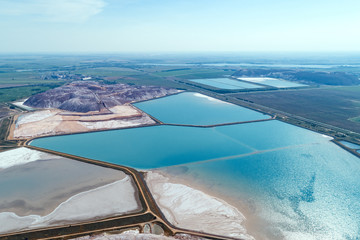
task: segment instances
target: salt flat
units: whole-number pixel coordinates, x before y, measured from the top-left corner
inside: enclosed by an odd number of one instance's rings
[[[13,133],[9,135],[11,139],[23,139],[30,138],[53,135],[83,132],[129,127],[144,125],[150,125],[155,123],[149,116],[129,105],[122,105],[120,106],[116,106],[110,109],[110,112],[89,112],[85,114],[84,113],[72,112],[56,109],[47,109],[23,114],[18,117]]]
[[[222,200],[211,196],[205,193],[182,184],[174,183],[168,178],[156,172],[150,171],[146,171],[146,181],[154,198],[168,221],[174,225],[181,228],[203,232],[249,240],[254,238],[247,233],[244,226],[245,216],[234,207]]]
[[[61,204],[52,212],[46,216],[32,215],[21,217],[11,212],[6,212],[0,213],[0,221],[2,224],[1,233],[43,227],[61,225],[92,219],[96,219],[133,212],[139,211],[139,205],[135,197],[135,190],[131,180],[128,176],[123,179],[116,182],[75,195]]]
[[[0,153],[0,220],[1,224],[0,233],[5,233],[27,229],[65,224],[107,217],[108,216],[121,215],[125,213],[136,212],[142,209],[136,188],[131,177],[120,171],[81,162],[26,148],[20,148]]]

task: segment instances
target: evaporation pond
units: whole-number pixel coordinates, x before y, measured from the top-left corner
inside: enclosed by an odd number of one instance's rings
[[[281,122],[274,120],[268,121],[207,128],[197,127],[167,126],[165,125],[107,131],[49,137],[40,138],[32,141],[30,145],[38,147],[117,164],[142,169],[156,168],[208,160],[227,159],[265,151],[274,151],[278,149],[288,148],[294,145],[315,144],[329,141],[329,139],[319,134]]]
[[[157,99],[136,103],[134,105],[164,123],[173,124],[200,125],[213,125],[227,123],[239,122],[255,120],[268,119],[271,117],[270,116],[236,105],[219,100],[199,93],[189,92],[185,92],[183,93],[177,94]]]
[[[53,211],[57,206],[71,197],[76,194],[85,191],[123,179],[126,175],[122,172],[90,164],[80,162],[55,156],[55,159],[50,158],[13,166],[5,169],[0,169],[0,204],[0,213],[5,212],[14,212],[20,216],[35,214],[36,215],[46,215]]]
[[[303,87],[308,86],[306,85],[297,83],[284,80],[280,79],[271,78],[251,77],[241,77],[237,79],[241,80],[256,83],[257,83],[273,87],[282,88]]]
[[[190,81],[206,85],[221,89],[244,89],[259,88],[263,88],[263,86],[253,84],[240,81],[227,78],[210,78],[208,79],[192,79],[188,81]]]
[[[353,149],[360,149],[360,145],[355,144],[350,142],[344,141],[338,141],[345,146],[350,148]]]

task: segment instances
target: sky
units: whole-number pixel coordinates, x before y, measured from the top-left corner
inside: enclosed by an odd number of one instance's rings
[[[129,52],[286,52],[315,52],[360,51],[360,0],[355,0],[0,0],[0,53],[106,53]]]

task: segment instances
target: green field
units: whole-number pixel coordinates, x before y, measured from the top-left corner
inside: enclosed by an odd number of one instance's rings
[[[360,133],[360,86],[353,86],[349,87],[336,87],[294,90],[251,93],[246,93],[232,94],[231,96],[254,103],[299,116],[338,127],[350,130],[355,132]]]
[[[3,87],[18,85],[28,85],[27,87],[5,88],[0,90],[0,102],[9,102],[28,97],[39,92],[44,91],[53,87],[59,85],[79,79],[85,76],[91,76],[95,80],[99,80],[105,83],[113,84],[118,83],[123,83],[135,85],[152,85],[189,90],[196,90],[197,87],[179,82],[179,80],[186,80],[196,78],[201,78],[224,77],[232,74],[235,70],[197,66],[186,67],[136,64],[130,61],[112,60],[104,58],[100,56],[49,56],[0,56],[0,86]],[[51,77],[53,75],[65,73],[69,76],[61,82],[57,79]]]
[[[149,74],[143,74],[141,75],[135,75],[127,77],[111,80],[104,80],[101,82],[108,84],[122,83],[127,84],[140,86],[143,85],[149,85],[166,87],[170,88],[174,88],[183,89],[187,87],[174,81],[156,76]]]
[[[26,98],[38,93],[43,92],[59,85],[49,85],[47,86],[31,86],[10,88],[0,89],[0,103],[12,102],[18,100]]]
[[[99,68],[92,68],[77,70],[73,71],[73,73],[78,74],[88,75],[92,76],[105,77],[115,77],[128,76],[135,75],[140,73],[142,73],[138,71],[130,68],[116,67],[101,67]]]
[[[155,75],[162,77],[178,77],[184,79],[203,78],[222,77],[225,75],[230,75],[235,71],[227,71],[220,69],[199,68],[189,68],[191,69],[181,70],[175,70],[171,71],[167,70],[162,71],[153,73]]]

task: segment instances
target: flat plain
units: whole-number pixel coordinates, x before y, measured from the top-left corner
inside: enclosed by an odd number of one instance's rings
[[[360,86],[352,86],[350,87],[329,87],[298,90],[277,91],[257,93],[241,93],[233,95],[237,98],[289,113],[313,120],[360,133],[360,124],[356,121],[360,115]]]

